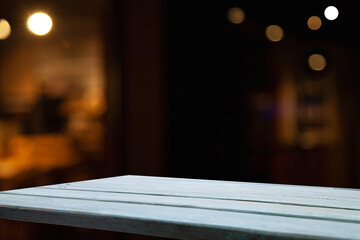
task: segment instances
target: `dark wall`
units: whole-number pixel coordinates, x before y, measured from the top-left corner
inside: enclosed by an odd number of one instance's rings
[[[126,0],[122,1],[114,1],[109,11],[107,30],[108,37],[107,41],[108,97],[109,106],[108,111],[108,122],[109,126],[107,150],[108,174],[131,174],[154,175],[164,175],[166,167],[165,157],[166,153],[166,142],[165,138],[166,124],[165,108],[166,104],[165,87],[166,89],[165,70],[165,11],[163,1],[131,1]]]
[[[108,91],[109,106],[108,111],[109,128],[108,145],[108,169],[111,174],[136,174],[265,182],[334,186],[357,186],[359,158],[357,143],[358,138],[356,121],[359,117],[355,110],[357,106],[358,73],[356,69],[359,49],[355,33],[345,27],[356,21],[354,10],[337,1],[332,3],[340,8],[340,18],[332,22],[324,20],[323,11],[327,3],[316,3],[307,0],[297,4],[278,2],[265,3],[226,1],[201,3],[192,1],[139,1],[113,1],[107,33],[108,41],[107,45],[109,78]],[[320,124],[324,131],[335,131],[337,136],[330,144],[326,141],[308,150],[299,143],[303,126],[298,122],[294,122],[296,135],[290,143],[281,143],[281,103],[279,99],[285,74],[293,81],[296,97],[294,105],[301,103],[300,88],[296,85],[305,80],[321,82],[325,92],[330,85],[336,90],[327,97],[334,112],[330,117],[335,124],[327,129],[327,120]],[[316,50],[325,53],[329,64],[324,72],[316,73],[308,68],[307,57]],[[271,24],[279,24],[285,32],[285,38],[277,43],[270,42],[265,36],[265,28]],[[235,6],[243,8],[246,14],[245,23],[237,25],[230,23],[227,18],[228,9]],[[320,15],[324,25],[317,31],[310,31],[306,25],[306,19],[312,15]],[[294,119],[300,118],[301,113],[295,111]],[[319,134],[320,138],[326,138],[326,134]]]
[[[251,132],[249,128],[254,117],[249,106],[249,95],[254,91],[268,91],[268,80],[265,76],[266,62],[265,49],[266,43],[263,39],[231,31],[232,24],[228,22],[226,14],[230,4],[226,2],[209,2],[205,4],[186,1],[168,2],[168,75],[168,117],[169,125],[168,142],[170,174],[175,176],[243,180],[266,181],[266,145],[261,149],[264,159],[258,162],[257,172],[251,171],[251,161],[257,161],[249,148],[252,142],[245,136]],[[261,131],[268,131],[268,126],[260,124]],[[265,144],[262,139],[257,139],[259,144]]]

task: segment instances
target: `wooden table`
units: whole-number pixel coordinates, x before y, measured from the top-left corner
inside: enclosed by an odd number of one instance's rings
[[[355,189],[348,189],[268,184],[171,178],[136,176],[122,176],[116,177],[46,186],[0,192],[0,218],[108,230],[180,239],[360,239],[360,191]]]

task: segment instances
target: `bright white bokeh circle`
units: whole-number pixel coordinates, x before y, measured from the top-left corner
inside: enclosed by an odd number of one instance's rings
[[[52,22],[51,18],[47,14],[40,12],[39,12],[30,16],[27,22],[27,25],[30,31],[37,35],[44,35],[48,33],[51,30],[52,26]]]
[[[324,13],[325,17],[329,20],[334,20],[338,17],[339,13],[338,9],[336,7],[332,6],[328,6],[325,10]]]

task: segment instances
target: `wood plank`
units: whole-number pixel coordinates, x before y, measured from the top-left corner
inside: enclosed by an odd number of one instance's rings
[[[130,176],[107,178],[102,179],[98,181],[94,180],[86,181],[72,184],[72,186],[80,185],[82,186],[86,185],[95,186],[98,184],[105,184],[107,183],[115,185],[113,186],[119,185],[123,188],[127,186],[131,187],[136,186],[144,188],[147,187],[156,188],[163,188],[163,184],[166,184],[166,186],[178,188],[178,184],[181,183],[181,189],[189,188],[194,191],[198,189],[215,190],[225,190],[230,191],[235,190],[239,190],[247,192],[254,192],[258,194],[269,194],[273,195],[279,193],[297,197],[308,197],[315,198],[324,194],[329,197],[352,200],[360,200],[360,190],[353,189],[318,187],[309,186],[291,185],[254,183],[223,181],[215,181],[211,180],[211,184],[209,184],[209,180],[186,179],[154,177],[134,176]],[[57,186],[62,187],[60,186],[68,184],[60,184]]]
[[[354,190],[318,187],[294,186],[296,190],[293,190],[290,185],[280,185],[278,190],[274,184],[238,183],[239,182],[217,181],[195,180],[186,179],[166,178],[165,179],[153,177],[129,176],[123,178],[119,177],[103,179],[98,181],[94,180],[64,184],[54,185],[50,188],[55,188],[79,190],[95,190],[105,192],[117,192],[139,194],[189,197],[206,198],[251,201],[267,202],[308,206],[317,206],[337,208],[352,210],[360,210],[360,191]]]
[[[355,189],[346,189],[252,183],[151,177],[133,176],[123,176],[110,178],[93,180],[0,192],[0,218],[30,221],[91,228],[134,233],[156,236],[183,239],[308,239],[360,239],[360,191]]]
[[[170,196],[161,196],[142,194],[135,194],[93,191],[83,191],[67,189],[37,188],[29,188],[11,191],[2,194],[10,194],[32,196],[38,196],[60,198],[79,199],[105,202],[134,203],[138,204],[159,205],[177,207],[181,207],[205,209],[250,213],[306,218],[326,220],[360,223],[360,211],[333,208],[301,206],[295,205],[273,203],[269,203],[249,201],[242,201],[205,198],[197,198]]]
[[[227,239],[244,239],[261,235],[264,239],[269,236],[273,239],[360,239],[360,225],[355,223],[308,219],[245,213],[213,210],[139,204],[109,202],[105,204],[100,201],[92,201],[88,200],[26,196],[8,194],[0,194],[0,218],[6,218],[41,222],[109,230],[183,239]]]

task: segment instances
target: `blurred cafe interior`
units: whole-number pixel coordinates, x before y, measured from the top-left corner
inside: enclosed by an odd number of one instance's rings
[[[322,186],[360,188],[360,34],[356,31],[360,21],[357,7],[343,1],[268,1],[264,2],[235,0],[210,1],[130,0],[1,0],[0,5],[0,190],[5,190],[129,174]],[[0,239],[152,239],[148,237],[101,231],[0,220]]]

